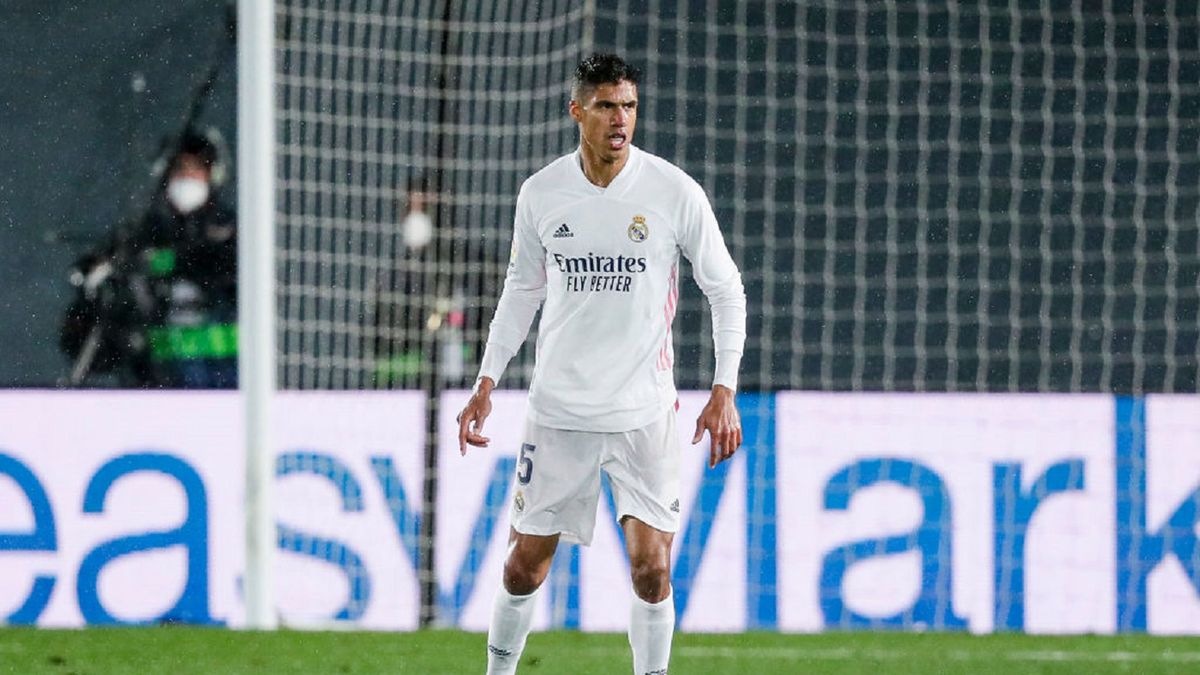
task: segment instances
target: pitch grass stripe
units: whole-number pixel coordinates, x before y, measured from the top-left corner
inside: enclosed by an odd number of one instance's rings
[[[1172,651],[1156,652],[1033,650],[1006,652],[954,650],[930,654],[936,658],[961,662],[982,660],[994,661],[1000,658],[1016,662],[1142,662],[1200,663],[1200,652],[1182,652]],[[692,658],[760,659],[849,661],[866,659],[879,661],[911,659],[919,655],[912,651],[902,650],[837,648],[813,649],[782,647],[766,647],[750,649],[743,649],[728,647],[679,647],[674,651],[677,656]]]

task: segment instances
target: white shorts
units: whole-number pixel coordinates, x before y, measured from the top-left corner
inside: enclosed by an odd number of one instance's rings
[[[609,433],[553,429],[526,422],[524,441],[518,458],[511,510],[511,524],[519,533],[537,535],[560,534],[562,541],[591,545],[598,502],[601,492],[601,470],[607,473],[613,493],[618,521],[625,516],[631,516],[658,530],[676,532],[679,527],[679,472],[680,450],[675,427],[676,412],[671,409],[655,422],[634,431]]]

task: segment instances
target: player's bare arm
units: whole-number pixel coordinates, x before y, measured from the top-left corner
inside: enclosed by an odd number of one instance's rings
[[[482,435],[483,425],[492,410],[490,394],[496,383],[489,377],[480,377],[474,392],[462,411],[458,414],[460,451],[462,455],[466,454],[468,444],[477,447],[487,447],[491,439]]]
[[[693,445],[701,441],[706,430],[709,434],[711,442],[709,464],[710,468],[731,457],[741,445],[743,439],[740,418],[735,402],[735,394],[730,388],[720,385],[714,385],[708,402],[697,419],[695,434],[692,441]]]

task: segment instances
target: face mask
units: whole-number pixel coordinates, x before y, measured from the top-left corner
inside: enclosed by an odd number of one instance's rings
[[[176,178],[170,180],[167,186],[166,193],[167,199],[176,210],[183,214],[188,214],[204,205],[207,201],[209,196],[209,186],[206,181],[194,178]]]
[[[433,237],[433,226],[430,217],[422,211],[414,211],[409,213],[402,222],[402,234],[405,245],[410,249],[420,249],[429,244]]]

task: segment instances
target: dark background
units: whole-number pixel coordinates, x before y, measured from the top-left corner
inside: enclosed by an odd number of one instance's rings
[[[233,149],[236,114],[234,60],[225,40],[226,4],[223,0],[126,0],[119,3],[32,1],[5,3],[0,32],[0,224],[0,387],[53,387],[69,367],[56,345],[63,312],[73,293],[66,270],[77,257],[107,236],[116,223],[140,214],[158,182],[151,170],[165,137],[179,132],[187,116],[193,95],[218,57],[226,60],[199,121],[218,128]],[[225,202],[235,203],[231,180],[224,193]]]
[[[679,164],[706,187],[745,282],[749,305],[748,338],[739,381],[746,389],[929,391],[1196,392],[1200,336],[1200,24],[1197,3],[1080,2],[1076,0],[840,2],[836,0],[627,2],[599,0],[595,42],[645,66],[638,144]],[[698,344],[683,343],[681,362],[707,363],[707,307],[689,298],[685,284],[676,336],[699,335]],[[706,372],[695,378],[677,367],[680,385],[707,388]]]
[[[596,48],[617,51],[646,69],[638,144],[680,165],[707,188],[746,283],[751,315],[741,383],[746,389],[1196,392],[1200,331],[1200,27],[1196,3],[1160,4],[1113,0],[1110,12],[1062,0],[946,4],[911,0],[883,3],[710,1],[598,2],[590,20],[573,3],[366,2],[345,13],[323,13],[317,0],[281,2],[281,31],[297,38],[281,51],[281,68],[296,79],[284,87],[282,177],[315,179],[284,194],[280,240],[284,247],[283,364],[312,362],[350,375],[280,380],[288,386],[363,387],[374,367],[365,279],[395,258],[382,245],[401,215],[396,187],[422,173],[442,183],[446,250],[466,278],[467,343],[480,343],[503,270],[516,185],[534,169],[573,145],[573,128],[562,126],[565,82],[581,48],[576,25],[588,19]],[[181,128],[195,90],[225,45],[225,4],[215,0],[158,3],[136,0],[120,4],[26,3],[7,9],[0,30],[0,280],[0,386],[53,386],[68,368],[56,347],[58,326],[72,291],[65,277],[70,262],[145,205],[156,183],[150,169],[164,136]],[[679,386],[706,388],[711,361],[707,309],[685,285],[676,332],[680,359]],[[203,118],[234,142],[234,77],[229,60]],[[506,384],[523,386],[526,359]],[[335,143],[349,158],[323,159]],[[470,30],[438,32],[445,19]]]

